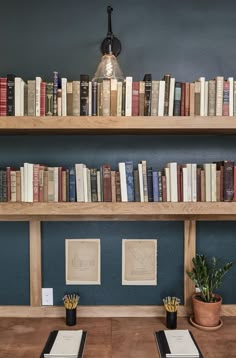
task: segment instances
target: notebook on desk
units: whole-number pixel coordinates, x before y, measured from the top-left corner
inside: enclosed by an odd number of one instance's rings
[[[161,358],[204,358],[192,334],[189,330],[162,330],[155,332],[155,336],[158,350]]]
[[[39,358],[78,358],[82,358],[83,356],[84,349],[87,333],[86,331],[78,330],[65,330],[67,331],[59,330],[55,330],[50,332],[49,336],[42,352]]]

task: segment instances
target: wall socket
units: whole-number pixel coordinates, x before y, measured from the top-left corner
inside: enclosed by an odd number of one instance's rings
[[[53,305],[53,288],[42,288],[42,305]]]

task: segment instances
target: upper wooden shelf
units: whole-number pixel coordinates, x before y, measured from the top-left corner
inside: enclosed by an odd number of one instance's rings
[[[28,221],[32,220],[51,221],[97,221],[139,221],[172,220],[186,220],[190,219],[201,220],[236,220],[236,202],[226,202],[208,203],[204,202],[192,203],[155,203],[151,202],[147,203],[134,202],[122,203],[114,203],[102,202],[98,203],[0,203],[0,221]]]
[[[77,117],[73,116],[61,117],[32,117],[28,116],[22,117],[12,117],[0,117],[0,134],[160,134],[223,134],[236,134],[236,117],[150,117],[146,116],[132,117]]]

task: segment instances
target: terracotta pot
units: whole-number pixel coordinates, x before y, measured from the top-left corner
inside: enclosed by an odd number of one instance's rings
[[[215,327],[219,325],[220,319],[220,315],[222,300],[221,296],[215,294],[215,296],[218,300],[217,302],[209,303],[204,302],[199,300],[196,297],[200,295],[195,293],[192,297],[193,308],[194,316],[194,321],[199,325],[207,327]]]

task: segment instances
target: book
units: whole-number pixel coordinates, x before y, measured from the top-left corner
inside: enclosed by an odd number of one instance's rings
[[[68,358],[68,357],[75,358],[82,358],[83,356],[87,333],[86,331],[78,330],[55,330],[50,332],[49,336],[42,352],[39,358],[48,358],[52,357],[57,358],[55,357]]]
[[[192,334],[189,330],[163,330],[155,332],[155,336],[158,350],[161,358],[176,358],[174,357],[185,358],[189,357],[196,358],[204,358]]]
[[[151,105],[152,87],[152,75],[150,74],[145,74],[143,81],[145,82],[144,100],[144,116],[150,116],[151,114]]]

